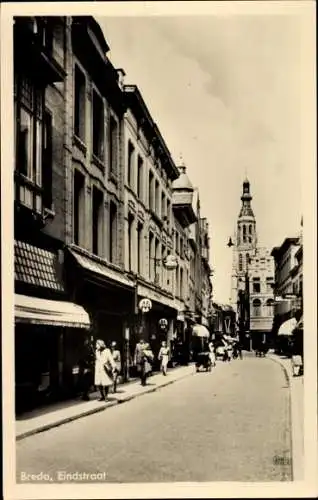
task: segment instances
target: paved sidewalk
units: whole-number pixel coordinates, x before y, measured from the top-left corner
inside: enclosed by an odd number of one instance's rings
[[[291,407],[292,436],[293,478],[294,481],[300,481],[304,479],[304,418],[304,383],[303,376],[293,377],[291,359],[282,357],[271,352],[267,357],[280,364],[283,368],[290,387]]]
[[[19,440],[46,430],[97,412],[103,411],[112,406],[128,401],[144,394],[150,393],[195,373],[195,365],[174,368],[169,370],[166,377],[159,373],[152,375],[148,380],[146,386],[142,387],[139,380],[118,386],[118,392],[115,394],[110,393],[108,402],[98,402],[98,393],[93,393],[90,401],[75,400],[59,403],[21,415],[16,419],[16,439]]]

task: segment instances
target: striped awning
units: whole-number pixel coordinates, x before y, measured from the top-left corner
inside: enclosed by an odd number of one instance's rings
[[[89,315],[82,306],[69,302],[49,300],[36,297],[17,294],[15,294],[15,323],[39,324],[53,326],[80,328],[90,328],[90,322]]]

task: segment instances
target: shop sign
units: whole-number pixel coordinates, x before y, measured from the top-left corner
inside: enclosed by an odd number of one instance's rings
[[[146,298],[144,298],[140,300],[139,305],[139,309],[144,313],[148,312],[150,311],[152,307],[152,303],[150,299]]]
[[[163,318],[159,320],[159,324],[160,328],[164,330],[165,329],[168,327],[168,323],[167,319]]]

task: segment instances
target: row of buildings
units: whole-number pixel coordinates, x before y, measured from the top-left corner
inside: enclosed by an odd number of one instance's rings
[[[275,284],[274,288],[275,298],[275,304],[273,328],[273,334],[276,341],[276,345],[279,350],[288,351],[290,338],[294,340],[297,344],[296,348],[299,354],[303,354],[303,248],[302,223],[299,234],[291,237],[286,237],[281,245],[273,248],[271,254],[275,261]],[[297,328],[291,332],[285,329],[284,324],[293,318]],[[291,333],[291,336],[286,337],[287,334]]]
[[[91,345],[96,338],[118,342],[124,361],[124,374],[128,376],[135,344],[140,335],[145,337],[157,353],[162,339],[170,341],[176,336],[188,347],[193,323],[209,325],[212,287],[210,279],[208,221],[201,216],[198,190],[191,185],[184,165],[176,165],[160,132],[137,86],[124,84],[124,70],[114,68],[107,55],[109,48],[99,25],[92,16],[75,17],[17,17],[14,22],[14,82],[15,152],[14,175],[15,197],[14,227],[16,388],[18,406],[42,396],[55,399],[73,394],[79,361],[85,354],[85,345]],[[150,299],[150,309],[144,313],[139,308],[143,298]]]

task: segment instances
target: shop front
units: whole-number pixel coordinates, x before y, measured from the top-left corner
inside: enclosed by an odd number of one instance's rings
[[[78,390],[79,366],[79,357],[90,327],[89,316],[83,308],[73,303],[55,300],[51,300],[25,295],[15,294],[15,376],[16,398],[16,413],[31,410],[38,406],[76,395]]]
[[[103,260],[91,255],[83,250],[71,248],[68,252],[67,264],[68,274],[68,284],[72,291],[75,302],[86,308],[91,321],[91,345],[93,350],[97,339],[103,340],[109,348],[114,340],[121,353],[122,363],[122,376],[126,379],[129,375],[129,367],[131,363],[131,350],[130,343],[134,336],[135,310],[135,281],[121,270],[106,264]]]
[[[174,340],[178,312],[177,307],[172,297],[167,294],[163,294],[144,284],[137,284],[137,297],[138,307],[135,338],[132,339],[131,346],[133,351],[135,343],[142,337],[145,341],[149,343],[154,354],[155,358],[153,369],[156,372],[159,368],[159,364],[158,355],[162,341],[166,341],[171,353],[173,349],[173,338]],[[145,313],[142,307],[143,299],[149,299],[151,306]]]

